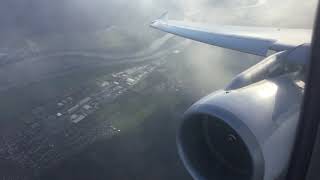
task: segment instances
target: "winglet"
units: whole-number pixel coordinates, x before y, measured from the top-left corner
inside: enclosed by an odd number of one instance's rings
[[[158,20],[162,20],[166,22],[168,21],[168,11],[167,11],[161,15],[158,19]]]
[[[168,12],[164,12],[166,13],[163,13],[160,17],[155,20],[151,22],[150,26],[152,27],[156,27],[159,22],[161,22],[161,24],[167,24],[168,20]]]

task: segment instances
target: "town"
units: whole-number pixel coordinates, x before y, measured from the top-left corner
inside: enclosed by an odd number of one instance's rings
[[[22,167],[30,169],[37,173],[44,169],[49,168],[77,151],[79,151],[84,147],[98,139],[111,137],[122,130],[115,127],[107,120],[92,128],[88,128],[94,119],[90,117],[104,105],[110,104],[117,99],[117,97],[125,93],[131,89],[161,65],[163,65],[165,61],[163,59],[139,65],[104,77],[97,78],[95,83],[97,87],[91,94],[71,94],[62,99],[47,105],[40,106],[32,110],[30,118],[25,119],[23,128],[15,134],[8,137],[3,137],[0,146],[0,154],[3,158],[18,162]]]

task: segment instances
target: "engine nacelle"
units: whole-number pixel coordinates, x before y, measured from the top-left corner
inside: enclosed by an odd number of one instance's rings
[[[298,122],[303,89],[299,87],[293,79],[291,75],[284,75],[274,79],[264,80],[254,84],[238,89],[230,91],[221,90],[209,95],[196,103],[185,113],[182,123],[177,136],[177,141],[179,154],[185,166],[194,179],[231,180],[273,180],[278,179],[285,174],[294,142],[296,130]]]

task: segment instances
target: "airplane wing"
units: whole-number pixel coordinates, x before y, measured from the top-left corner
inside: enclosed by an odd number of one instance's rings
[[[279,28],[257,27],[235,26],[227,26],[221,25],[209,26],[197,23],[182,21],[167,20],[167,14],[163,14],[160,19],[153,21],[150,25],[151,27],[170,33],[190,39],[208,44],[256,55],[263,56],[267,56],[268,50],[279,51],[284,51],[301,45],[311,43],[312,29],[293,29]]]

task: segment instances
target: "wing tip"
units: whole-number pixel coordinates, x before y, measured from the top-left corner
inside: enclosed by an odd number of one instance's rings
[[[168,20],[168,13],[170,12],[167,11],[163,13],[158,19],[159,20]]]
[[[153,20],[150,24],[151,27],[157,27],[157,24],[160,22],[165,22],[165,24],[168,20],[168,11],[165,12],[155,20]]]

